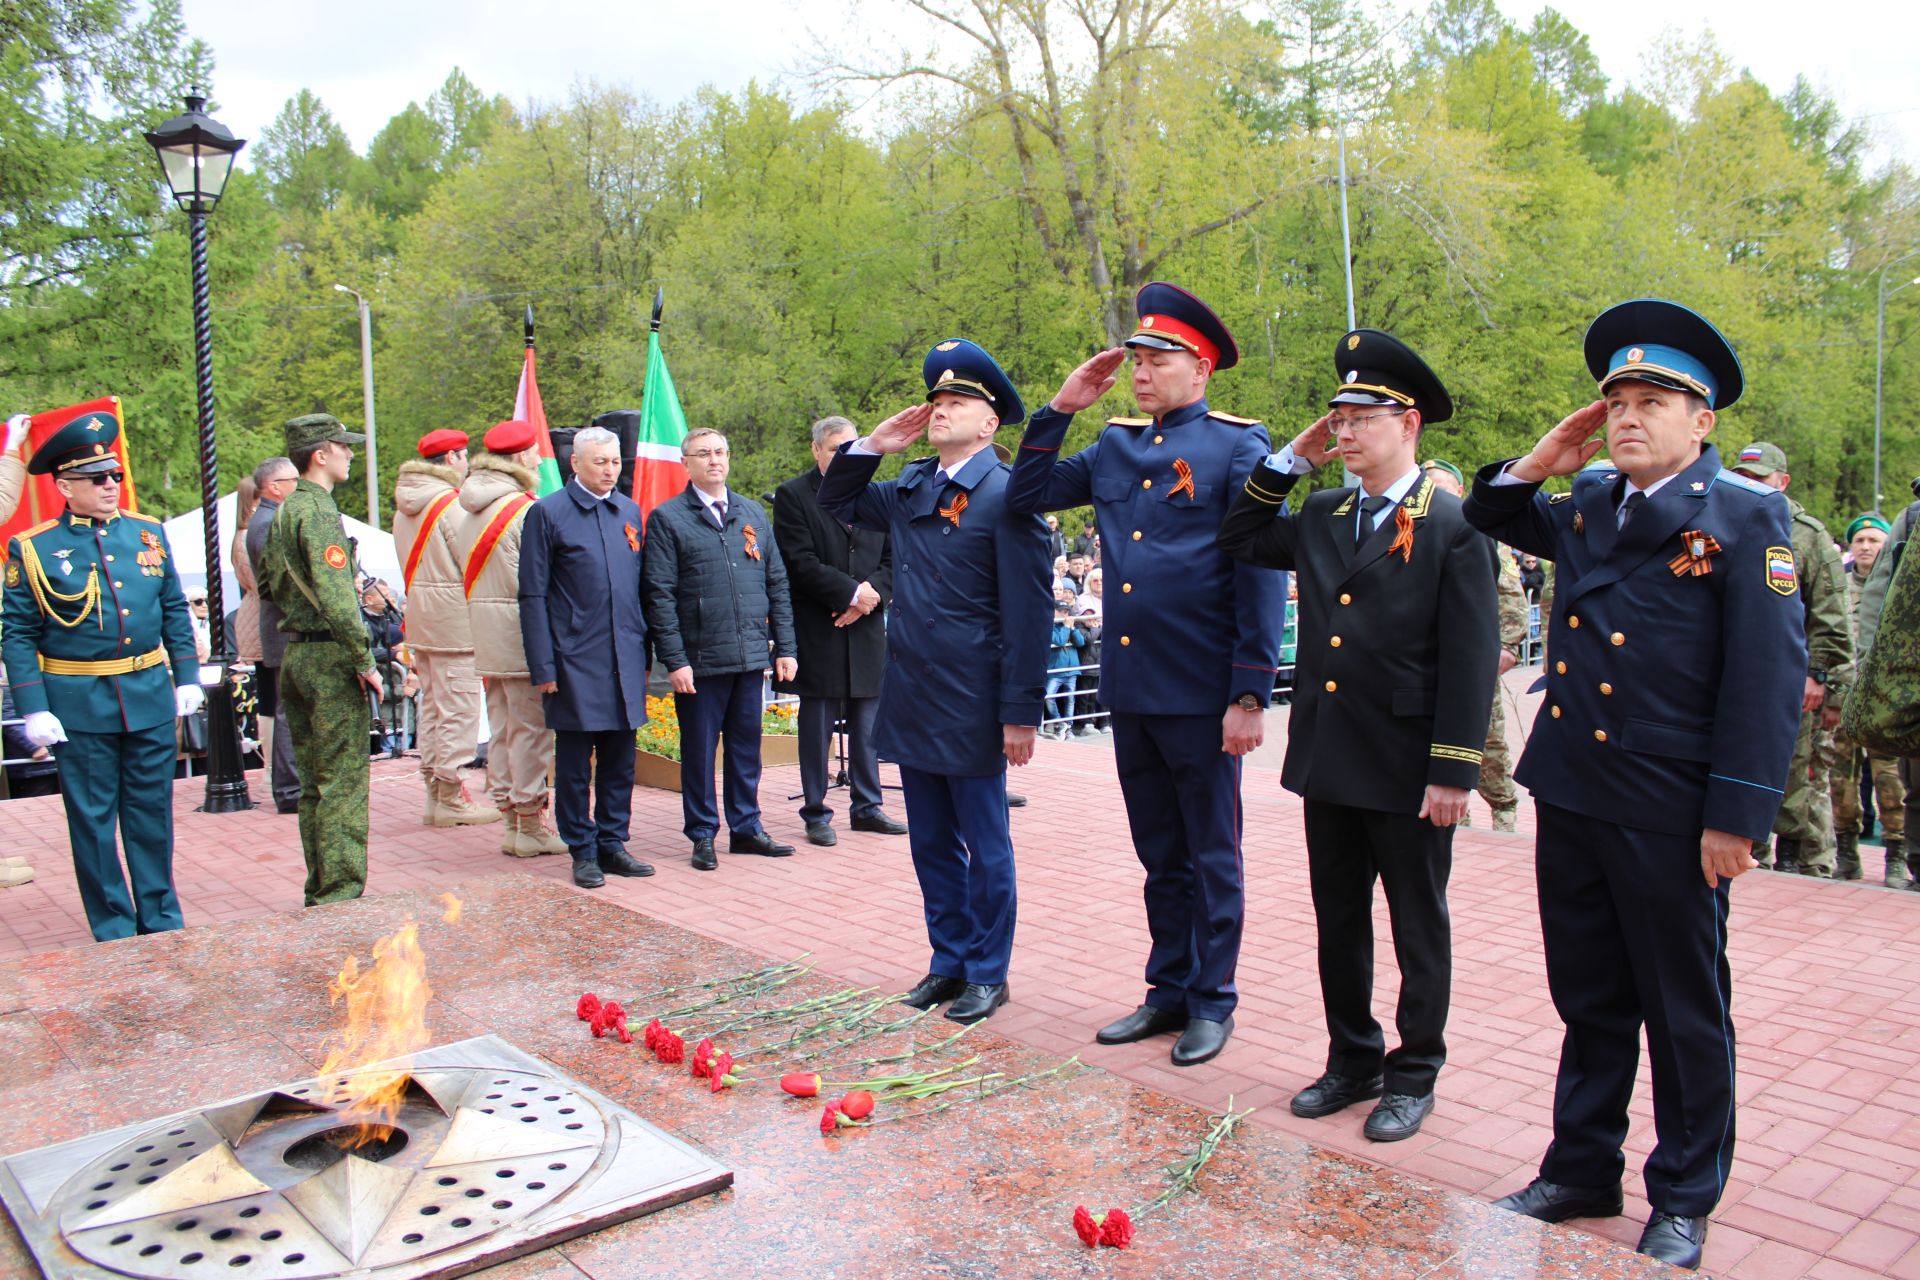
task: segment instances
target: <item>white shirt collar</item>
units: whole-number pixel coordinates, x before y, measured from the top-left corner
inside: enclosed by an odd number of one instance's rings
[[[1392,503],[1396,504],[1403,500],[1422,475],[1420,469],[1417,465],[1378,495],[1370,495],[1363,482],[1359,487],[1362,500],[1370,496],[1385,496]]]
[[[722,510],[726,504],[726,493],[724,489],[720,497],[711,496],[696,486],[692,489],[709,513],[713,515],[718,519]]]
[[[1643,490],[1639,488],[1628,477],[1622,500],[1637,492],[1643,493],[1650,497],[1677,477],[1680,473],[1676,472],[1653,483]]]

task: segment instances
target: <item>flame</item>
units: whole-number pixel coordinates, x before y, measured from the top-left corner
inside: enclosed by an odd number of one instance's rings
[[[328,1053],[320,1073],[323,1077],[349,1073],[334,1100],[344,1103],[342,1117],[361,1126],[349,1147],[384,1141],[390,1134],[410,1079],[406,1059],[430,1040],[424,1014],[432,992],[425,978],[425,957],[417,941],[417,925],[409,918],[394,934],[375,943],[372,966],[363,972],[356,957],[350,955],[329,987],[333,1005],[345,1004],[345,1025],[328,1037]],[[363,1065],[400,1058],[398,1066],[378,1071],[358,1071]]]
[[[449,891],[439,896],[438,901],[445,906],[446,910],[442,917],[443,922],[449,924],[456,924],[460,921],[463,905],[462,900]]]

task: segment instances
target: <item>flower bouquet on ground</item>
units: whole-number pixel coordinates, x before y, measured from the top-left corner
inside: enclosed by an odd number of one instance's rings
[[[1194,1151],[1165,1168],[1167,1184],[1160,1194],[1131,1210],[1110,1207],[1105,1213],[1095,1214],[1084,1205],[1075,1205],[1072,1217],[1073,1228],[1082,1242],[1089,1247],[1107,1246],[1126,1249],[1134,1240],[1136,1220],[1163,1208],[1178,1196],[1193,1189],[1196,1177],[1222,1144],[1253,1109],[1236,1113],[1230,1097],[1224,1113],[1209,1118],[1209,1127]]]

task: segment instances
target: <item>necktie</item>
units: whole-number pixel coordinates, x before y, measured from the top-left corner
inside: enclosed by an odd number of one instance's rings
[[[712,513],[718,527],[724,529],[726,522],[726,504],[722,502],[714,505],[712,509]]]
[[[1375,529],[1379,515],[1389,504],[1389,498],[1382,496],[1365,496],[1360,505],[1360,515],[1356,528],[1356,547],[1365,541],[1366,537]]]
[[[1623,531],[1646,499],[1646,494],[1641,491],[1635,491],[1627,496],[1621,507],[1619,515],[1619,529]]]
[[[935,481],[936,491],[943,491],[945,486],[950,483],[951,477],[942,469],[936,471],[934,479]]]

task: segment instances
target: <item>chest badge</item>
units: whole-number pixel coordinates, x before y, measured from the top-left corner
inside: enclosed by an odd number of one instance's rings
[[[145,576],[163,576],[166,550],[158,536],[150,530],[142,530],[140,535],[143,546],[142,550],[136,553],[136,562]]]
[[[1697,529],[1681,534],[1682,551],[1669,561],[1669,567],[1676,576],[1704,576],[1712,571],[1711,557],[1720,553],[1722,548],[1712,536]]]
[[[762,554],[758,547],[757,532],[751,524],[747,524],[744,528],[743,534],[745,554],[750,558],[757,561],[762,558]]]
[[[636,552],[640,551],[639,530],[631,523],[625,523],[623,531],[631,549]],[[751,534],[751,528],[748,533]]]
[[[1183,492],[1190,498],[1196,498],[1192,467],[1182,458],[1176,458],[1173,463],[1173,470],[1177,481],[1168,492],[1168,501]]]
[[[968,505],[968,496],[964,490],[955,495],[951,503],[938,509],[938,515],[950,521],[951,525],[956,528],[960,526],[962,514]]]

